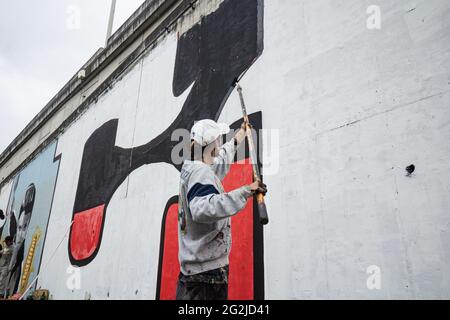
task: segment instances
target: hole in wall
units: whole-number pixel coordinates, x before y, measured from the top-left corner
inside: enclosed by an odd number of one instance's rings
[[[407,166],[405,170],[406,170],[407,174],[407,176],[410,176],[415,172],[416,168],[414,164],[410,164],[412,165]]]

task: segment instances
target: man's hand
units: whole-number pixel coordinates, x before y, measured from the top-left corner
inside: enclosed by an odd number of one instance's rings
[[[254,182],[250,185],[249,185],[251,190],[253,193],[254,194],[261,194],[265,195],[267,192],[267,186],[259,180]]]
[[[246,131],[247,129],[251,129],[252,127],[250,123],[245,121],[245,122],[242,123],[240,130],[236,133],[235,137],[234,137],[238,145],[242,143],[245,139],[246,135]]]

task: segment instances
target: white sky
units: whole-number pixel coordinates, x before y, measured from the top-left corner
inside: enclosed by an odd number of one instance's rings
[[[0,0],[0,154],[29,122],[99,48],[104,46],[111,0]],[[114,32],[145,0],[117,0],[116,14],[114,26]]]

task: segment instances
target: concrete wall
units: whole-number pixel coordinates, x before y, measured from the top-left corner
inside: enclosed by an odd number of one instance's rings
[[[271,134],[259,137],[264,149],[265,181],[271,188],[266,200],[271,219],[262,236],[261,226],[252,223],[255,213],[250,202],[246,214],[253,237],[233,245],[234,254],[245,256],[250,251],[254,263],[248,271],[253,280],[252,290],[243,294],[240,286],[232,288],[237,297],[279,299],[392,299],[450,299],[450,207],[450,109],[450,4],[446,0],[398,1],[317,0],[243,1],[199,1],[195,10],[190,10],[96,99],[57,139],[56,155],[61,159],[42,261],[48,261],[38,281],[38,287],[49,288],[55,299],[149,299],[169,297],[178,268],[173,260],[173,234],[167,233],[173,212],[171,199],[178,191],[179,167],[168,160],[167,155],[173,146],[168,134],[175,128],[190,127],[195,119],[208,117],[229,123],[238,123],[241,116],[237,93],[230,93],[232,80],[244,73],[242,80],[249,110],[258,128],[271,129]],[[367,9],[373,3],[381,8],[381,30],[369,30],[366,25]],[[66,286],[73,265],[81,273],[80,289]],[[367,282],[377,275],[381,276],[380,289],[369,290]],[[239,280],[239,269],[248,266],[233,263],[232,275]],[[0,194],[2,207],[11,187],[5,185]],[[413,175],[407,177],[405,169],[411,163],[417,168]],[[232,176],[230,186],[246,179]],[[233,228],[240,228],[244,222],[233,219]],[[243,244],[253,240],[250,249]]]

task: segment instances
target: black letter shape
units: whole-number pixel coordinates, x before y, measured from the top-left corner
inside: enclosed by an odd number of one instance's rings
[[[216,11],[202,18],[201,22],[179,37],[176,58],[173,83],[173,94],[178,97],[193,83],[193,87],[178,116],[166,130],[148,143],[138,147],[125,149],[115,145],[118,123],[118,119],[111,120],[103,125],[92,134],[85,144],[73,213],[73,221],[77,214],[86,212],[95,208],[102,208],[100,233],[94,251],[84,251],[86,256],[79,258],[73,256],[72,241],[69,241],[69,257],[72,264],[78,266],[84,266],[90,263],[96,256],[100,247],[107,207],[115,191],[133,171],[144,165],[163,162],[172,164],[179,170],[181,166],[173,164],[171,160],[171,150],[179,142],[170,140],[173,130],[184,128],[190,130],[195,121],[203,119],[218,119],[227,100],[233,89],[235,81],[245,73],[262,53],[263,49],[263,0],[225,0]],[[72,240],[74,228],[82,228],[73,223],[70,238]]]

